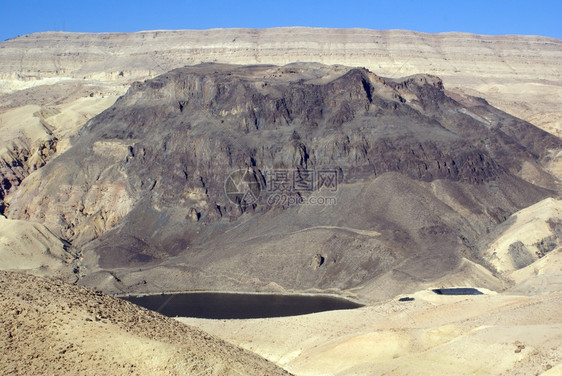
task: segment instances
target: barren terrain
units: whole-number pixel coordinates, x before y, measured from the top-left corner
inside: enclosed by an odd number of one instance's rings
[[[0,320],[1,334],[0,371],[3,375],[16,374],[24,375],[41,374],[60,375],[64,374],[81,375],[103,374],[116,375],[267,375],[286,375],[287,373],[261,358],[192,327],[180,324],[173,320],[118,299],[77,286],[17,273],[0,271]]]
[[[562,375],[562,201],[562,40],[535,36],[488,36],[456,33],[428,34],[397,30],[281,28],[258,30],[243,29],[94,34],[50,32],[22,36],[0,43],[0,271],[0,298],[0,374],[283,374],[282,370],[252,352],[297,375],[449,374]],[[150,293],[191,290],[336,293],[368,302],[365,308],[275,319],[231,320],[178,319],[186,325],[94,291],[113,293]],[[232,202],[225,194],[225,179],[236,169],[248,170],[267,194],[269,172],[278,169],[299,172],[336,169],[337,189],[297,194],[307,199],[327,195],[334,200],[331,205],[300,205],[257,203]],[[472,286],[486,293],[481,296],[438,296],[430,288]]]
[[[549,170],[552,154],[562,150],[561,139],[500,111],[478,98],[449,96],[438,76],[416,75],[398,79],[383,78],[363,68],[296,63],[280,67],[268,65],[250,66],[205,64],[177,69],[142,83],[135,83],[112,107],[89,121],[80,131],[71,147],[22,181],[15,192],[5,197],[8,219],[37,222],[82,252],[75,274],[79,283],[113,292],[141,293],[188,289],[266,290],[273,284],[290,290],[324,289],[351,290],[363,298],[382,298],[376,284],[388,284],[392,293],[416,289],[420,284],[447,278],[469,279],[478,274],[482,286],[496,290],[502,285],[492,258],[484,253],[489,245],[481,240],[515,212],[557,194],[559,182]],[[307,198],[331,194],[334,201],[327,205],[297,205],[267,200],[274,186],[270,173],[280,169],[302,176],[303,172],[334,171],[333,186],[314,192],[287,190],[282,195]],[[259,202],[234,202],[225,195],[225,180],[235,170],[251,171],[253,182],[263,187]],[[544,235],[531,242],[549,242],[545,254],[560,244],[559,236]],[[538,258],[521,249],[521,258],[532,261]]]
[[[190,318],[179,318],[181,322],[188,323],[257,353],[297,375],[435,375],[439,374],[472,375],[562,375],[562,321],[560,314],[562,307],[562,248],[558,247],[537,261],[536,253],[529,253],[530,263],[524,267],[514,268],[513,258],[501,256],[510,254],[506,245],[525,241],[531,248],[541,243],[533,243],[533,237],[552,237],[560,229],[549,224],[560,220],[560,202],[548,199],[514,214],[499,229],[489,251],[498,270],[502,270],[504,286],[497,286],[498,292],[480,288],[484,295],[466,296],[447,296],[433,294],[432,288],[459,286],[476,286],[486,280],[480,269],[470,267],[450,278],[425,285],[426,289],[396,296],[383,283],[374,287],[386,298],[356,310],[327,312],[295,317],[248,320],[209,320]],[[414,301],[398,301],[406,297],[414,298]]]
[[[314,62],[364,67],[382,76],[399,77],[420,73],[426,73],[440,76],[448,90],[482,97],[501,109],[530,122],[560,137],[562,98],[561,77],[562,41],[552,38],[525,36],[488,36],[458,33],[428,34],[399,30],[278,28],[260,30],[234,29],[167,31],[151,31],[128,34],[119,33],[97,34],[50,32],[22,36],[0,43],[0,126],[3,136],[0,158],[8,165],[26,160],[19,168],[0,167],[0,173],[17,184],[38,165],[43,165],[52,153],[66,150],[72,137],[86,120],[106,108],[136,80],[151,78],[175,68],[205,62],[237,64],[285,64],[295,62]],[[5,185],[0,188],[0,200],[14,187]],[[560,170],[561,156],[555,156],[556,165],[552,167]]]
[[[560,349],[562,338],[562,323],[559,316],[562,298],[560,291],[546,295],[524,296],[488,292],[481,296],[439,296],[428,290],[409,294],[415,301],[399,302],[398,297],[355,310],[327,312],[288,318],[246,320],[210,320],[183,318],[178,320],[198,327],[263,356],[297,375],[506,375],[520,375],[557,374],[562,371],[562,353]]]

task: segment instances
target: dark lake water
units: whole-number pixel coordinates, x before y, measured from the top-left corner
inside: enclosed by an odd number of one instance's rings
[[[183,294],[156,295],[122,298],[135,304],[171,317],[180,316],[213,319],[240,319],[278,317],[299,315],[332,310],[352,309],[362,307],[363,305],[344,299],[327,296],[299,295],[251,294],[216,293],[181,293]]]
[[[433,289],[432,291],[437,294],[440,295],[482,295],[484,294],[480,291],[474,288],[443,288],[441,289]]]

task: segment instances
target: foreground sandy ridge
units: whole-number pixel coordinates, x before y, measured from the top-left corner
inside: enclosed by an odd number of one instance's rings
[[[99,374],[116,375],[282,375],[287,373],[263,359],[194,328],[112,297],[77,286],[54,280],[43,279],[16,273],[1,271],[0,279],[0,374],[87,375]]]

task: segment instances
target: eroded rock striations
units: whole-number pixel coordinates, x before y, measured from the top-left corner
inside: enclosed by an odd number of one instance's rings
[[[204,288],[265,289],[272,282],[290,289],[362,287],[368,296],[387,294],[372,289],[383,280],[395,289],[434,280],[455,271],[467,262],[484,264],[475,240],[516,211],[554,194],[558,181],[544,169],[550,157],[562,148],[560,139],[489,105],[485,100],[448,93],[438,77],[423,74],[400,79],[381,78],[365,68],[296,63],[280,67],[207,64],[176,69],[148,81],[135,83],[114,105],[88,122],[71,148],[24,181],[17,193],[8,197],[8,217],[39,221],[84,252],[83,282],[113,289],[138,290]],[[309,171],[330,170],[338,172],[336,205],[270,205],[262,200],[247,206],[230,201],[224,191],[224,183],[231,172],[240,169],[250,170],[263,191],[269,190],[268,172],[279,170],[297,171],[299,177]],[[499,283],[489,271],[488,284]]]
[[[293,27],[293,28],[150,31],[135,33],[79,33],[49,32],[26,35],[2,42],[0,46],[0,93],[75,80],[82,84],[97,85],[101,82],[116,85],[154,76],[179,67],[206,62],[241,64],[271,64],[282,65],[294,62],[313,62],[365,67],[382,75],[396,77],[425,72],[441,77],[449,89],[459,90],[487,98],[495,106],[560,135],[560,84],[561,74],[559,62],[562,57],[562,40],[554,38],[514,35],[494,36],[459,33],[429,34],[403,30],[332,29]],[[26,95],[29,100],[35,95],[31,89]],[[12,102],[12,97],[4,97],[2,102]]]
[[[524,119],[560,137],[560,77],[559,61],[562,57],[561,40],[535,36],[490,36],[459,33],[428,34],[402,30],[322,29],[300,28],[151,31],[135,33],[103,33],[99,34],[51,32],[20,36],[0,43],[0,141],[6,149],[0,147],[0,195],[4,196],[16,190],[20,182],[35,166],[44,164],[53,153],[65,151],[73,137],[86,120],[109,106],[134,81],[153,77],[175,68],[205,62],[248,64],[284,64],[297,61],[304,61],[365,67],[382,75],[396,77],[423,72],[439,76],[448,88],[457,92],[484,97],[493,105]],[[560,178],[562,154],[553,156],[549,169]],[[0,202],[0,213],[5,205]]]

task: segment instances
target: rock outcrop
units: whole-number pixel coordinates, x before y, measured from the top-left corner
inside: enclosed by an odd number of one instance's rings
[[[205,64],[175,70],[143,83],[136,83],[111,107],[87,123],[73,146],[24,182],[16,194],[9,197],[8,217],[39,221],[76,246],[85,249],[85,274],[117,268],[162,265],[173,258],[191,265],[193,275],[183,274],[193,284],[209,282],[198,274],[234,276],[227,269],[246,262],[239,271],[244,279],[258,278],[258,285],[274,282],[290,288],[338,286],[347,289],[367,282],[409,259],[408,278],[424,279],[456,269],[461,254],[481,263],[474,240],[512,213],[553,194],[557,182],[544,168],[553,152],[560,150],[562,141],[475,98],[448,96],[439,77],[420,75],[399,79],[382,78],[365,69],[313,64],[292,64],[282,67]],[[337,206],[327,207],[266,202],[270,186],[269,171],[292,171],[300,178],[309,172],[331,170],[337,177]],[[321,226],[327,239],[298,250],[306,262],[286,254],[263,263],[258,255],[277,252],[264,250],[278,243],[275,234],[299,237],[298,231]],[[232,202],[225,193],[225,183],[231,171],[248,170],[265,193],[258,202]],[[315,254],[327,254],[324,267],[296,283],[293,270],[308,267]],[[356,231],[376,230],[383,235],[359,237],[356,252],[343,256],[347,240]],[[451,259],[430,272],[420,270],[420,266],[439,255]],[[229,267],[213,255],[220,246],[230,248]],[[385,211],[375,205],[387,205],[397,198],[404,208]],[[230,227],[240,238],[234,243],[222,233]],[[258,220],[260,224],[242,231],[241,223]],[[251,245],[251,235],[266,236],[262,243]],[[528,178],[523,166],[534,166],[533,182]],[[282,264],[287,271],[276,275],[272,271]],[[297,192],[302,201],[314,192]],[[265,224],[279,228],[273,233],[262,228]],[[345,234],[341,241],[336,239],[341,230]],[[322,212],[326,218],[312,218]],[[358,278],[358,264],[364,271]]]
[[[492,104],[559,136],[561,114],[559,82],[561,78],[558,63],[562,57],[560,39],[525,36],[487,36],[457,33],[429,34],[398,30],[388,31],[349,29],[278,28],[260,30],[236,29],[165,31],[99,34],[51,32],[26,35],[2,42],[0,48],[0,125],[6,136],[1,138],[7,150],[0,150],[0,194],[4,196],[18,187],[20,181],[38,164],[42,166],[49,158],[43,152],[46,146],[48,154],[66,150],[77,131],[88,118],[104,110],[136,80],[143,80],[182,66],[204,62],[251,64],[283,64],[299,61],[305,61],[366,67],[377,74],[396,77],[423,72],[439,76],[451,91],[484,97]],[[45,129],[22,134],[12,133],[26,127],[23,123],[5,118],[13,111],[19,111],[18,117],[33,118],[45,125]],[[554,155],[548,168],[558,177],[562,177],[561,155]],[[5,205],[0,197],[0,214]],[[33,157],[33,163],[26,162]]]

